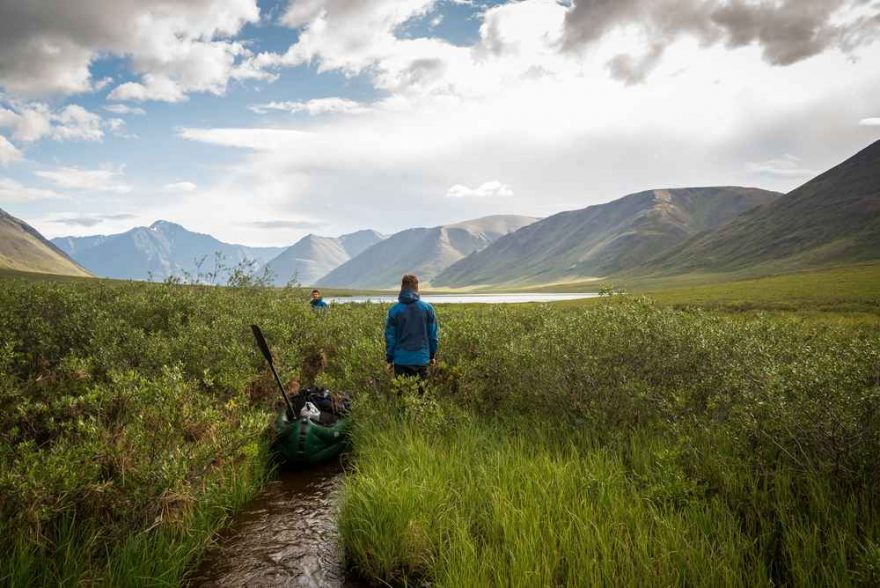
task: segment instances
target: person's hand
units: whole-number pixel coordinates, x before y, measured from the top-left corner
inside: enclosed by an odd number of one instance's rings
[[[393,373],[393,363],[388,362],[387,364],[386,362],[386,368],[385,368],[388,373]]]
[[[436,366],[437,362],[436,358],[431,358],[429,364],[429,366],[433,368],[434,367]]]

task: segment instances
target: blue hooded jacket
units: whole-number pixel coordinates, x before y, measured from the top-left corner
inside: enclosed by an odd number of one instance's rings
[[[404,290],[399,293],[398,303],[393,305],[388,312],[385,329],[386,351],[386,362],[406,366],[426,366],[434,357],[438,348],[438,327],[433,307],[429,304],[420,300],[418,293],[410,290]]]
[[[310,301],[310,306],[311,304],[312,309],[319,311],[324,311],[329,310],[329,305],[322,298],[318,298],[320,299],[314,300],[314,299]]]

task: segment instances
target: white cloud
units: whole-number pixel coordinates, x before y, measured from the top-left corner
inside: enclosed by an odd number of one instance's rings
[[[102,120],[100,116],[90,112],[78,105],[73,104],[67,106],[58,113],[52,116],[52,120],[56,123],[51,132],[51,137],[58,141],[72,140],[85,141],[100,141],[103,137]]]
[[[475,188],[471,188],[465,185],[457,184],[450,187],[446,192],[446,196],[452,198],[475,198],[498,197],[509,197],[514,195],[513,191],[510,187],[496,180],[486,182]]]
[[[180,182],[169,183],[162,187],[164,192],[172,193],[191,192],[195,191],[198,187],[195,183],[187,181],[178,181]]]
[[[613,76],[629,84],[640,83],[658,65],[668,46],[684,37],[696,38],[703,47],[722,44],[729,49],[757,46],[766,62],[776,66],[788,66],[834,49],[849,53],[860,47],[870,45],[880,37],[880,6],[859,0],[575,0],[566,15],[563,47],[575,51],[592,45],[622,30],[638,33],[643,39],[641,56],[635,58],[630,51],[621,52],[608,63]]]
[[[89,228],[112,221],[122,221],[136,218],[136,215],[129,213],[99,214],[84,215],[72,213],[63,213],[56,217],[45,220],[45,222],[81,228]]]
[[[0,128],[11,128],[16,126],[20,118],[18,114],[10,110],[0,107]]]
[[[180,102],[186,100],[186,95],[180,85],[166,77],[147,74],[143,77],[144,83],[128,82],[114,88],[108,96],[108,100],[131,101],[144,101],[151,100],[167,102]]]
[[[98,91],[102,90],[110,85],[114,81],[112,77],[105,77],[100,80],[96,81],[93,85],[93,90]]]
[[[260,229],[264,229],[277,230],[281,229],[286,230],[295,229],[312,229],[319,228],[327,223],[309,220],[280,220],[274,219],[272,220],[260,220],[243,223],[243,225]]]
[[[53,112],[48,105],[41,103],[18,103],[10,105],[12,109],[0,107],[0,128],[11,128],[12,138],[18,142],[29,143],[48,137],[57,141],[100,141],[103,137],[103,122],[100,116],[76,104],[70,104],[59,110]]]
[[[483,23],[480,29],[481,40],[473,47],[460,47],[436,37],[402,38],[396,36],[402,26],[431,12],[438,3],[434,0],[380,0],[353,3],[346,0],[305,0],[291,5],[281,22],[300,30],[299,40],[283,54],[261,54],[255,58],[263,69],[317,63],[319,71],[338,70],[347,75],[370,74],[374,87],[392,94],[392,99],[409,100],[425,97],[447,96],[459,98],[477,98],[497,91],[524,78],[578,71],[577,61],[560,50],[567,8],[553,0],[528,0],[488,8],[482,13]]]
[[[802,178],[817,175],[817,171],[815,170],[803,167],[801,160],[797,157],[791,154],[787,154],[782,157],[768,160],[761,162],[750,162],[746,164],[747,170],[753,174],[783,178]]]
[[[294,101],[272,102],[250,106],[249,109],[258,114],[264,114],[270,111],[286,111],[294,114],[304,112],[310,115],[318,115],[330,113],[335,114],[355,114],[369,111],[369,107],[359,102],[339,97],[315,98],[307,101]]]
[[[143,108],[130,106],[125,104],[110,104],[103,107],[106,111],[119,115],[145,115],[146,112]]]
[[[21,152],[11,143],[4,136],[0,135],[0,165],[5,166],[20,160],[22,156]]]
[[[231,39],[246,23],[259,21],[259,9],[255,0],[115,0],[110,11],[105,0],[82,0],[60,3],[53,0],[30,0],[26,2],[0,2],[0,86],[19,96],[79,93],[104,87],[106,80],[91,81],[90,65],[98,56],[115,55],[129,58],[134,72],[142,77],[141,81],[124,84],[113,91],[116,96],[166,100],[191,92],[223,93],[229,78],[261,77],[261,73],[246,62],[252,57],[246,48]]]
[[[103,125],[115,136],[126,139],[134,139],[138,138],[137,135],[127,132],[127,124],[125,120],[118,118],[112,118],[103,122]]]
[[[185,139],[223,146],[265,151],[273,151],[285,145],[303,145],[307,143],[313,143],[314,137],[311,132],[287,129],[234,128],[222,129],[207,129],[185,128],[178,132],[179,136]]]
[[[880,117],[876,118],[865,118],[859,121],[859,126],[880,126]]]
[[[123,177],[123,167],[114,168],[109,166],[101,169],[83,169],[75,167],[59,167],[52,170],[44,170],[35,172],[37,176],[50,181],[63,188],[76,190],[117,193],[121,194],[130,192],[133,188],[121,181]]]
[[[16,112],[6,109],[3,124],[13,130],[13,140],[27,143],[38,140],[51,132],[51,113],[46,105],[37,103],[25,107]]]
[[[394,32],[405,22],[429,14],[437,0],[373,0],[369,2],[351,2],[347,0],[301,0],[290,4],[280,20],[282,24],[301,30],[297,42],[283,54],[260,54],[254,60],[261,69],[285,66],[289,67],[314,62],[319,62],[319,71],[340,70],[350,76],[375,67],[374,84],[384,89],[407,82],[414,85],[436,75],[433,65],[437,59],[445,59],[444,54],[454,53],[464,55],[468,49],[458,48],[438,39],[399,39]]]
[[[62,199],[66,197],[51,190],[40,189],[28,187],[10,178],[0,176],[0,202],[5,203],[21,203],[52,199]]]

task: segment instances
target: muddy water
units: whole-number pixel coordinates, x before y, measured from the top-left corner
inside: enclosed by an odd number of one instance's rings
[[[341,465],[335,462],[304,471],[282,471],[277,480],[270,482],[260,496],[236,517],[216,545],[210,548],[190,583],[193,587],[238,586],[353,587],[359,584],[346,578],[337,541],[334,507],[342,475]]]

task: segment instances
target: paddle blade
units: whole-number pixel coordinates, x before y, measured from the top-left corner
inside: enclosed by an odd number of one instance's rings
[[[266,360],[269,364],[273,364],[273,360],[271,352],[260,328],[256,325],[251,325],[251,328],[256,341],[259,348]]]

